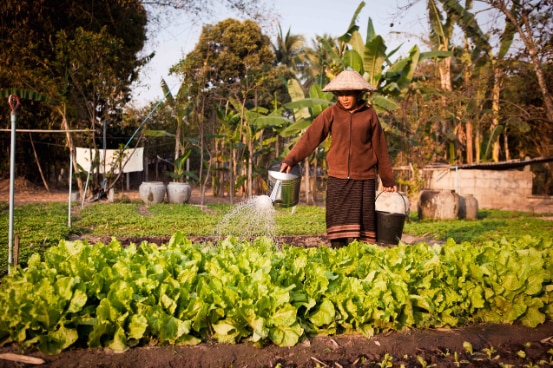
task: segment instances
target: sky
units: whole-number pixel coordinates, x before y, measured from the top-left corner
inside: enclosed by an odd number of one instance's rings
[[[180,84],[178,78],[169,75],[169,68],[187,55],[197,44],[203,24],[195,24],[185,15],[179,13],[154,36],[150,35],[150,39],[145,49],[146,54],[155,51],[156,55],[143,70],[140,77],[141,83],[133,88],[133,104],[138,107],[145,106],[151,101],[157,102],[164,98],[160,84],[162,78],[166,81],[172,92],[176,93]],[[339,36],[344,34],[361,0],[273,0],[274,8],[279,17],[279,23],[284,34],[290,29],[290,34],[302,34],[310,46],[316,35],[328,34],[332,36]],[[398,6],[405,4],[406,0],[365,0],[365,5],[357,19],[364,40],[366,33],[366,25],[371,17],[376,33],[383,36],[389,51],[401,45],[401,51],[406,51],[416,44],[420,44],[418,37],[424,33],[425,27],[424,9],[419,6],[398,16]],[[237,15],[227,11],[215,16],[207,22],[213,24],[230,17],[239,19]],[[273,40],[277,30],[277,24],[271,29],[262,30]]]

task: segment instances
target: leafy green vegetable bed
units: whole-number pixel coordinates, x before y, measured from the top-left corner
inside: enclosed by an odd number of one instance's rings
[[[0,293],[0,344],[15,342],[25,346],[36,346],[45,353],[55,354],[77,344],[95,347],[106,346],[118,351],[153,342],[161,344],[194,344],[213,339],[219,342],[272,342],[281,346],[294,346],[305,335],[359,332],[368,336],[385,331],[419,327],[453,327],[475,322],[520,322],[529,326],[537,326],[553,316],[553,252],[551,239],[526,236],[516,241],[490,241],[478,246],[449,240],[443,245],[430,246],[424,243],[387,248],[359,243],[337,250],[326,248],[277,247],[269,239],[259,238],[251,243],[230,237],[218,246],[211,247],[194,244],[181,233],[176,233],[168,244],[161,246],[143,243],[139,246],[122,247],[116,239],[109,244],[90,244],[64,241],[46,251],[42,257],[36,253],[30,258],[27,268],[3,278]]]
[[[28,260],[33,253],[42,254],[47,248],[57,245],[60,240],[78,236],[139,238],[160,236],[169,237],[177,231],[187,236],[213,236],[218,223],[234,206],[226,204],[213,205],[203,208],[190,205],[176,205],[165,203],[146,206],[140,201],[130,202],[100,203],[90,204],[81,209],[80,206],[73,207],[72,226],[68,228],[67,204],[54,202],[29,204],[16,207],[14,217],[15,236],[19,238],[19,264],[25,267]],[[534,214],[508,211],[480,210],[478,221],[455,220],[451,221],[419,221],[413,211],[404,228],[404,233],[441,241],[451,238],[457,242],[469,241],[475,245],[504,238],[510,242],[516,241],[526,234],[540,238],[553,235],[553,221],[539,219],[546,214]],[[277,209],[276,214],[276,235],[321,235],[325,233],[325,208],[313,206],[297,206],[294,212],[289,209]],[[0,201],[0,244],[8,244],[8,204]],[[0,247],[0,277],[5,275],[7,271],[8,247]]]

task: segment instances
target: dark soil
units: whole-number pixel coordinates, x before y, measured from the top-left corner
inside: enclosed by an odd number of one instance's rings
[[[328,242],[326,236],[308,235],[301,235],[299,236],[280,236],[274,237],[275,243],[280,244],[287,244],[304,247],[315,247]],[[124,246],[127,246],[132,243],[139,245],[144,241],[160,245],[166,243],[170,240],[169,236],[149,236],[144,237],[120,237],[116,239]],[[223,240],[222,237],[212,236],[188,236],[186,237],[194,243],[207,244],[216,244],[218,241]],[[73,240],[86,240],[92,244],[100,242],[105,244],[111,241],[113,237],[106,236],[100,237],[84,236],[80,236],[70,239]]]
[[[133,348],[123,353],[115,354],[109,350],[91,349],[73,349],[54,356],[47,356],[38,352],[27,352],[28,355],[45,360],[42,366],[63,368],[76,367],[117,367],[121,368],[156,367],[251,367],[431,367],[549,367],[552,357],[553,321],[535,328],[529,328],[518,325],[478,325],[457,329],[414,330],[377,335],[370,338],[359,335],[318,336],[305,339],[293,347],[280,347],[273,345],[258,347],[248,343],[234,344],[203,343],[196,346],[149,346]],[[30,366],[0,359],[0,367],[25,367]],[[0,353],[18,352],[15,347],[0,348]],[[469,353],[463,344],[467,342],[472,345],[473,352]],[[387,360],[393,365],[384,365]]]
[[[294,347],[279,347],[271,344],[261,347],[246,343],[232,345],[209,342],[194,346],[145,346],[130,349],[123,353],[114,353],[110,350],[74,348],[57,355],[49,356],[34,350],[24,351],[16,346],[5,346],[0,349],[0,367],[29,367],[33,365],[7,360],[5,354],[12,353],[43,359],[42,366],[63,368],[84,367],[140,368],[145,367],[204,367],[209,368],[246,367],[432,367],[545,367],[553,365],[553,323],[551,321],[532,329],[521,325],[499,325],[485,324],[453,329],[439,329],[411,330],[381,334],[369,338],[359,335],[320,336],[306,338]],[[327,241],[323,237],[317,236],[277,237],[277,242],[306,247],[319,246]],[[147,242],[158,243],[168,242],[169,238],[150,237],[146,238],[125,238],[117,239],[123,244]],[[48,195],[42,196],[33,194],[26,197],[19,194],[15,201],[21,203],[51,200]],[[214,237],[189,237],[193,242],[214,243],[219,239]],[[89,242],[109,242],[111,238],[92,238],[88,237]],[[60,193],[60,200],[66,200],[66,194]],[[467,342],[472,346],[472,353],[466,348]]]

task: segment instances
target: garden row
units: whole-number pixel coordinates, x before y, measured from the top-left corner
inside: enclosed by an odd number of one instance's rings
[[[63,241],[39,255],[32,255],[27,267],[3,278],[0,293],[0,344],[16,343],[23,347],[37,346],[44,353],[55,354],[74,346],[107,347],[117,351],[146,344],[197,344],[203,341],[234,343],[248,341],[259,344],[271,342],[280,346],[293,346],[306,336],[336,334],[354,332],[369,336],[386,331],[430,327],[456,327],[476,322],[519,323],[533,327],[553,318],[553,252],[551,239],[526,236],[516,241],[492,241],[476,246],[466,242],[458,244],[451,239],[441,246],[423,243],[386,248],[358,242],[336,251],[327,247],[307,248],[275,245],[270,239],[262,237],[250,242],[230,237],[218,245],[195,244],[179,232],[169,242],[161,246],[145,243],[123,247],[115,240],[108,244]]]

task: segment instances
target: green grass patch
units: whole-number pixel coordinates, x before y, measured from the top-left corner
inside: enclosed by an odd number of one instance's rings
[[[82,209],[78,206],[73,207],[72,226],[68,228],[67,203],[40,203],[17,206],[14,211],[14,236],[20,237],[19,263],[24,265],[33,253],[43,253],[45,249],[57,244],[61,239],[68,239],[73,235],[123,237],[170,236],[177,232],[187,236],[205,236],[214,235],[218,224],[235,206],[228,204],[211,204],[206,206],[171,204],[166,203],[150,205],[145,205],[140,201],[125,201],[113,203],[100,202],[88,205]],[[457,242],[469,241],[473,244],[483,244],[488,241],[504,239],[508,241],[515,241],[526,235],[541,238],[551,238],[553,231],[553,221],[541,219],[545,214],[526,213],[513,211],[481,210],[477,221],[458,220],[448,221],[420,221],[415,212],[411,213],[404,227],[404,233],[442,241],[452,239]],[[325,208],[315,206],[298,206],[294,208],[276,208],[276,234],[280,236],[285,235],[325,235]],[[8,249],[8,204],[3,201],[0,205],[0,243],[7,245],[0,249],[0,277],[7,273]]]
[[[515,241],[523,236],[528,235],[541,238],[551,238],[553,235],[553,221],[544,219],[544,214],[527,213],[516,211],[483,210],[478,213],[478,220],[452,220],[446,221],[424,220],[419,220],[416,213],[412,212],[404,227],[404,233],[408,233],[414,235],[444,241],[448,239],[452,239],[458,242],[468,241],[474,244],[482,244],[486,242],[500,239],[504,239],[508,241]]]
[[[290,208],[282,209],[277,209],[277,213],[276,222],[278,235],[314,235],[325,234],[326,229],[325,214],[325,209],[317,206],[297,206],[295,210]]]
[[[80,213],[79,226],[90,229],[90,234],[96,236],[132,237],[147,236],[169,236],[178,230],[186,235],[206,236],[213,233],[215,226],[223,215],[209,211],[203,211],[199,206],[166,204],[155,204],[146,206],[138,202],[132,203],[121,203],[107,204],[99,203],[84,208]]]
[[[19,263],[25,264],[31,255],[35,253],[41,253],[48,248],[58,244],[61,239],[66,239],[72,234],[80,234],[89,230],[87,230],[78,225],[68,228],[68,211],[67,204],[63,203],[38,203],[18,206],[15,207],[13,213],[13,243],[14,247],[18,238],[19,246]],[[0,245],[0,277],[7,273],[8,256],[9,232],[9,205],[5,202],[0,202]],[[71,220],[75,220],[74,216]]]

